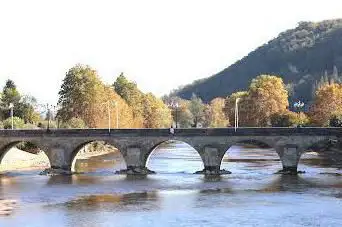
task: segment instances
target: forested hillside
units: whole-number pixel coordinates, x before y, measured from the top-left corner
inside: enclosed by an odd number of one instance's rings
[[[261,74],[267,74],[278,75],[282,77],[287,87],[290,97],[290,103],[294,100],[301,100],[307,103],[311,101],[314,93],[316,89],[327,81],[342,82],[342,64],[342,19],[337,20],[328,20],[317,23],[309,22],[302,22],[294,29],[287,30],[271,41],[253,51],[245,57],[217,74],[205,79],[195,81],[191,84],[178,89],[171,93],[171,95],[176,95],[189,100],[193,92],[207,102],[216,97],[224,97],[234,92],[242,90],[246,90],[252,79]],[[238,44],[243,46],[243,43]]]

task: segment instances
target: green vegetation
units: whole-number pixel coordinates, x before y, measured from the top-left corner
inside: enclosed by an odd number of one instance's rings
[[[16,129],[24,128],[25,123],[24,120],[18,117],[13,117],[13,128]],[[12,118],[10,117],[3,121],[4,130],[5,129],[11,129],[12,127]]]
[[[216,97],[225,97],[237,91],[246,90],[251,80],[261,74],[268,73],[281,76],[289,92],[289,102],[300,100],[307,104],[313,100],[316,89],[327,83],[337,83],[342,82],[342,76],[340,72],[342,69],[342,44],[341,40],[342,34],[342,20],[328,20],[317,23],[309,22],[302,22],[294,29],[287,30],[271,41],[255,50],[248,55],[222,71],[211,77],[196,81],[192,84],[183,87],[171,93],[171,96],[178,96],[189,100],[194,92],[206,102],[208,102]]]

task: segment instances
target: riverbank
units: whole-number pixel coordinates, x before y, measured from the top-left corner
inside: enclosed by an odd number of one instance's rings
[[[44,152],[40,152],[37,154],[32,154],[21,150],[16,148],[11,148],[6,154],[3,159],[0,166],[0,172],[11,170],[22,170],[41,169],[48,168],[50,165],[49,160],[45,153]]]

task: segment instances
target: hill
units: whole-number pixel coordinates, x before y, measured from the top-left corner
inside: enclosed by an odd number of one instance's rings
[[[314,22],[300,22],[296,28],[288,30],[282,33],[276,38],[263,45],[250,53],[245,57],[213,76],[203,79],[195,81],[193,83],[180,88],[172,92],[171,95],[176,95],[186,99],[190,99],[193,92],[207,102],[216,97],[225,97],[236,91],[247,89],[252,79],[261,74],[272,74],[281,76],[286,84],[290,93],[290,102],[294,100],[301,100],[307,103],[311,101],[316,87],[326,81],[338,81],[342,82],[342,74],[338,73],[339,68],[342,72],[342,19],[328,20],[316,23]]]

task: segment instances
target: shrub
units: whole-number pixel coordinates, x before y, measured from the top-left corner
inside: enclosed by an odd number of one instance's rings
[[[329,122],[329,126],[332,127],[342,127],[342,113],[336,113],[338,114],[333,114],[330,119]]]
[[[270,119],[272,127],[288,127],[305,126],[309,124],[309,118],[303,113],[297,113],[289,111],[285,111],[287,112],[273,114]]]
[[[61,128],[86,128],[86,124],[85,123],[81,118],[76,118],[74,117],[72,118],[66,122],[64,122],[61,124]]]
[[[23,128],[25,124],[23,119],[22,119],[18,117],[13,117],[13,125],[14,129],[19,129]],[[10,117],[11,118],[7,118],[3,123],[4,129],[11,129],[12,127],[12,118]]]
[[[38,147],[34,144],[30,142],[22,142],[20,143],[19,143],[16,147],[21,150],[34,153],[38,153],[40,151],[39,147]]]

